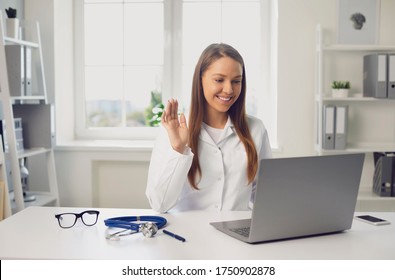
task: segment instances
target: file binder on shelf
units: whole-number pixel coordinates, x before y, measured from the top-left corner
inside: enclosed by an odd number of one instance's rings
[[[387,98],[387,54],[370,54],[364,56],[363,63],[363,95],[366,97],[383,98]]]
[[[374,158],[375,166],[373,184],[373,191],[377,194],[384,197],[395,197],[395,152],[374,152]]]
[[[25,65],[25,47],[18,45],[6,45],[5,47],[7,59],[7,66],[9,81],[9,88],[11,96],[21,96],[25,95],[25,72],[26,74]]]
[[[389,99],[395,99],[395,54],[388,54],[388,80],[387,95]]]
[[[322,148],[328,150],[334,149],[339,150],[346,149],[347,145],[348,116],[348,105],[341,106],[329,105],[323,105],[323,135]]]
[[[15,45],[6,45],[5,47],[7,59],[7,68],[9,80],[10,95],[14,96],[28,96],[32,95],[32,52],[31,48],[27,46]]]
[[[339,150],[340,149],[346,149],[347,137],[347,130],[348,110],[348,106],[335,106],[336,110],[335,117],[336,120],[335,125],[335,149]]]
[[[335,147],[335,106],[331,105],[324,105],[323,112],[323,139],[322,143],[323,149],[334,149]]]

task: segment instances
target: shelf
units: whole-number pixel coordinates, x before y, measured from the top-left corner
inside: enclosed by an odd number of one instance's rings
[[[4,36],[4,31],[2,14],[0,11],[0,86],[1,90],[0,99],[2,115],[8,130],[7,137],[8,145],[7,164],[1,164],[3,174],[1,174],[6,185],[7,197],[10,193],[10,203],[6,202],[6,215],[8,216],[29,206],[59,205],[59,198],[54,156],[52,148],[53,132],[53,115],[52,105],[47,103],[47,95],[44,64],[39,25],[38,21],[33,25],[24,23],[25,32],[24,33],[26,40],[22,40]],[[31,49],[31,76],[32,94],[26,95],[22,94],[14,96],[10,94],[8,71],[13,71],[12,67],[7,67],[5,47],[16,45]],[[23,191],[19,160],[24,158],[29,158],[29,189],[36,198],[34,202],[24,202]],[[18,140],[14,122],[15,117],[23,119],[23,136],[26,147],[36,147],[18,151]],[[13,192],[9,193],[8,182],[12,182]],[[18,70],[16,77],[24,78]],[[21,56],[20,61],[27,58]],[[37,189],[41,192],[32,192]],[[36,155],[44,155],[43,157]]]
[[[25,149],[22,151],[18,152],[18,157],[19,159],[33,156],[42,154],[47,153],[51,151],[50,149],[47,149],[39,147],[37,148]]]
[[[323,95],[323,101],[328,102],[344,101],[347,102],[387,102],[395,102],[395,99],[382,99],[370,97],[365,97],[358,95],[353,96],[344,98],[336,98],[329,95],[325,95],[324,97]]]
[[[395,151],[395,136],[394,132],[395,112],[395,99],[382,98],[365,97],[363,93],[363,55],[374,52],[379,53],[383,52],[390,53],[395,52],[395,45],[343,45],[339,44],[325,45],[323,43],[324,32],[319,24],[316,30],[316,65],[314,105],[315,105],[315,131],[314,135],[315,139],[315,151],[319,154],[363,153]],[[347,141],[346,149],[340,150],[331,149],[327,150],[322,148],[324,140],[323,129],[323,122],[325,119],[323,112],[323,108],[327,105],[340,106],[349,106],[349,117],[347,120]],[[342,79],[350,80],[353,85],[354,92],[350,93],[349,97],[343,98],[339,98],[333,97],[330,91],[330,81]],[[384,124],[381,126],[377,124]]]
[[[39,44],[37,43],[32,42],[18,39],[16,39],[4,36],[4,42],[10,44],[14,44],[19,45],[26,46],[34,48],[39,48]]]
[[[346,144],[349,146],[345,149],[341,150],[337,150],[333,149],[333,150],[322,149],[322,152],[327,153],[357,153],[364,152],[362,153],[373,152],[383,152],[394,151],[395,149],[395,145],[393,144],[371,144],[367,145],[353,144]]]
[[[27,101],[30,102],[35,101],[39,103],[47,101],[44,95],[31,95],[29,96],[11,96],[10,98],[12,103],[15,104],[19,104],[25,102],[23,101]]]
[[[359,194],[358,195],[356,207],[356,211],[375,212],[394,212],[395,210],[395,197],[382,197],[372,191],[374,190],[370,190],[366,189],[368,190],[360,190]]]
[[[391,142],[387,143],[381,143],[375,142],[369,143],[365,143],[359,142],[361,143],[347,143],[347,150],[352,151],[350,152],[357,151],[364,151],[368,152],[383,151],[391,151],[395,150],[395,143]]]
[[[372,200],[379,201],[395,201],[395,197],[386,197],[380,196],[372,191],[366,190],[362,190],[364,191],[360,191],[358,195],[358,200],[363,200],[374,201]]]
[[[323,46],[322,50],[327,51],[348,51],[352,52],[357,51],[365,52],[372,51],[378,52],[383,51],[393,51],[395,50],[395,46],[393,45],[331,45],[329,46]]]
[[[36,200],[29,202],[25,202],[25,208],[31,206],[47,206],[56,204],[57,198],[53,195],[52,195],[48,192],[39,192],[27,191],[26,194],[35,196]],[[12,212],[15,213],[16,206],[15,204],[14,197],[14,193],[12,192],[11,191],[10,196]]]
[[[349,153],[357,153],[378,152],[382,152],[395,151],[395,144],[393,143],[347,143],[347,148],[345,149],[340,150],[330,149],[332,150],[324,149],[319,149],[319,147],[316,148],[316,150],[320,150],[325,154]]]

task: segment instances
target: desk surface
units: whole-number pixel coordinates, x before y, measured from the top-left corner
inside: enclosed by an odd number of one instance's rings
[[[119,241],[110,241],[105,238],[106,227],[103,221],[108,218],[119,216],[151,215],[156,213],[151,210],[143,209],[98,209],[100,213],[97,224],[89,228],[78,222],[72,229],[61,229],[53,215],[64,212],[81,212],[88,209],[83,208],[40,207],[30,207],[0,222],[0,259],[138,259],[142,260],[153,259],[225,259],[342,259],[395,259],[395,212],[374,213],[373,215],[389,220],[392,224],[383,226],[375,226],[355,220],[351,229],[341,233],[251,245],[237,240],[218,231],[208,224],[213,221],[227,220],[250,217],[250,212],[206,212],[196,211],[165,214],[161,215],[168,220],[167,229],[186,238],[185,244],[160,232],[153,238],[146,238],[141,234],[136,234],[124,237]]]

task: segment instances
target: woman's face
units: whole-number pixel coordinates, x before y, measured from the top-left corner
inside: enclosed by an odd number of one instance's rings
[[[222,57],[211,64],[203,74],[202,77],[202,84],[205,98],[207,102],[207,111],[209,115],[213,116],[219,113],[222,114],[227,112],[231,106],[235,103],[241,92],[242,80],[242,65],[235,60],[229,57]]]

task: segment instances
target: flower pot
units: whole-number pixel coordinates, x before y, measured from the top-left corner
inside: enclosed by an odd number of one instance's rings
[[[17,18],[7,18],[6,21],[6,36],[11,38],[18,39],[19,39],[19,19]]]
[[[336,98],[344,98],[348,97],[349,91],[349,89],[332,89],[332,96]]]

